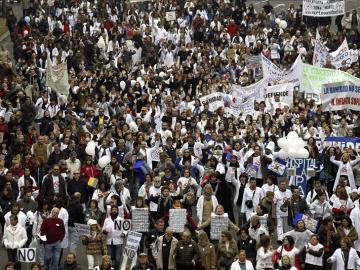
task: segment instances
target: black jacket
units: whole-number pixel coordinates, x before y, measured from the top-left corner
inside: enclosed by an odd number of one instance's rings
[[[239,251],[240,250],[245,250],[246,252],[247,258],[254,259],[256,259],[257,250],[256,247],[256,240],[251,238],[250,236],[245,240],[243,240],[240,238],[237,243]]]
[[[67,189],[69,196],[72,196],[75,192],[79,192],[81,195],[81,203],[85,203],[87,200],[87,184],[85,180],[81,178],[78,181],[73,179],[71,179],[68,183],[68,189]]]
[[[82,206],[81,203],[76,201],[77,200],[71,200],[67,208],[69,216],[68,224],[70,227],[74,227],[74,223],[78,223],[83,224],[84,222],[84,211]]]
[[[41,200],[51,201],[54,197],[55,194],[53,180],[53,176],[54,175],[50,174],[45,177],[41,187],[40,196]],[[63,201],[64,203],[67,198],[66,191],[66,184],[64,179],[60,174],[59,177],[59,196]]]

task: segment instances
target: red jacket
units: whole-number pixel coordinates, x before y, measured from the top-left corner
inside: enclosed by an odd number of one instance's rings
[[[62,241],[64,239],[65,233],[65,228],[62,219],[49,217],[51,218],[49,218],[45,219],[42,224],[40,230],[40,235],[45,235],[47,239],[47,244],[52,244],[58,241]]]
[[[82,164],[80,171],[80,175],[87,181],[92,177],[96,178],[97,177],[99,176],[99,172],[95,165],[91,164],[91,165],[84,164],[83,166]]]

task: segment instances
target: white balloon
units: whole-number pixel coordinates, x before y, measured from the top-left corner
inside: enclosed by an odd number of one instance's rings
[[[288,158],[288,154],[286,150],[285,149],[281,149],[278,154],[281,159],[284,159]]]
[[[307,149],[303,148],[299,150],[298,153],[298,158],[307,158],[309,157],[309,153]]]
[[[95,147],[87,146],[85,149],[85,151],[88,155],[93,156],[95,156]]]
[[[298,134],[294,131],[292,131],[288,133],[287,138],[288,139],[293,140],[297,138],[298,138]]]
[[[291,146],[299,149],[299,150],[304,148],[306,145],[305,141],[304,141],[299,137],[291,141]]]
[[[186,128],[182,128],[181,131],[181,135],[185,135],[187,133],[187,129]]]
[[[276,24],[279,24],[281,22],[280,18],[276,18],[275,21]]]
[[[98,163],[100,167],[101,168],[105,168],[111,161],[111,160],[110,156],[106,155],[102,157],[101,157],[98,162]]]
[[[120,84],[121,89],[124,90],[125,90],[126,86],[126,85],[125,81],[121,81]]]
[[[282,29],[286,29],[287,27],[287,22],[283,20],[284,21],[281,21],[279,25]]]
[[[294,147],[290,147],[287,152],[288,152],[288,154],[289,158],[293,159],[297,158],[298,154],[298,149]]]
[[[278,146],[283,149],[287,147],[287,142],[286,138],[283,137],[281,138],[277,141]]]
[[[94,141],[90,141],[87,143],[87,147],[95,148],[96,147],[96,143]]]

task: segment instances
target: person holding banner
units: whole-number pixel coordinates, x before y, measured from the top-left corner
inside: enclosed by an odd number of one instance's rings
[[[10,218],[10,224],[5,228],[4,232],[3,241],[4,245],[7,250],[7,252],[8,260],[15,263],[15,270],[21,270],[21,265],[17,260],[17,253],[18,249],[23,247],[26,243],[28,238],[27,235],[25,228],[22,227],[18,222],[18,217],[15,215],[11,215]]]
[[[355,160],[350,160],[350,156],[348,153],[344,153],[341,157],[340,161],[336,160],[334,155],[331,156],[330,161],[339,167],[336,176],[333,190],[334,192],[339,182],[340,176],[347,176],[351,190],[356,188],[353,170],[353,166],[360,162],[360,158],[359,154],[357,155]]]

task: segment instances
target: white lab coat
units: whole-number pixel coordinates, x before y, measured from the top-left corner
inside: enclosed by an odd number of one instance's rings
[[[330,160],[333,163],[339,167],[338,170],[335,180],[333,191],[335,191],[339,181],[341,175],[346,175],[348,178],[349,184],[351,189],[356,189],[356,188],[353,171],[353,166],[360,162],[360,158],[358,155],[355,160],[350,161],[345,164],[341,161],[335,160],[335,158],[333,155]]]
[[[338,248],[334,253],[329,259],[329,261],[336,264],[336,270],[345,270],[345,262],[343,256],[343,252],[342,254],[341,248]],[[349,270],[356,269],[356,265],[360,265],[360,260],[356,251],[354,248],[350,248],[349,252],[349,256],[347,268]]]
[[[199,199],[197,205],[197,214],[199,221],[198,225],[203,223],[202,217],[203,215],[203,207],[204,197],[202,194]],[[212,204],[212,212],[216,212],[215,211],[216,206],[217,208],[218,202],[217,198],[213,195],[211,196]]]
[[[233,262],[231,266],[230,270],[241,270],[239,263],[239,261],[237,260]],[[248,260],[245,261],[245,266],[246,270],[254,270],[252,263]]]
[[[356,207],[351,211],[350,216],[350,217],[352,221],[353,225],[355,228],[359,236],[360,234],[360,211],[359,207]],[[354,248],[358,251],[360,251],[360,239],[354,241]]]

